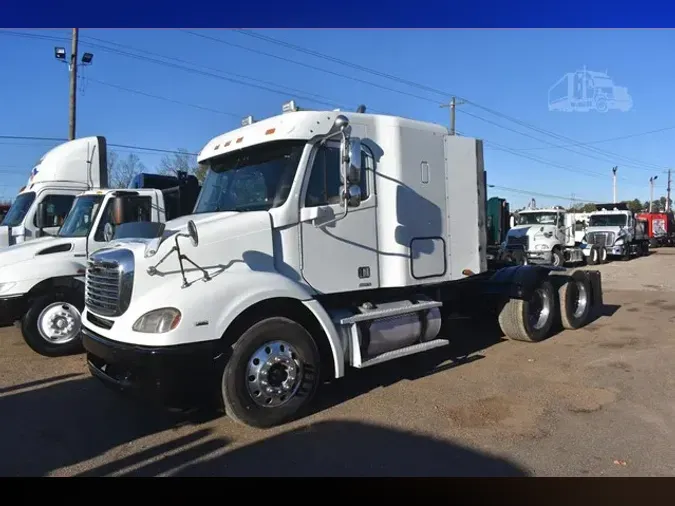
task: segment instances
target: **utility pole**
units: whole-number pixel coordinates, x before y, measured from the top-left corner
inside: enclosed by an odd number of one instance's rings
[[[618,167],[619,166],[616,166],[612,168],[613,176],[613,203],[617,203],[616,180],[616,175]]]
[[[666,212],[669,212],[671,209],[671,169],[669,169],[668,172],[667,191]]]
[[[70,62],[69,68],[70,74],[69,112],[69,140],[75,139],[76,125],[76,113],[77,79],[77,57],[79,28],[72,28],[72,40]]]
[[[68,67],[70,76],[69,91],[69,140],[74,140],[76,133],[76,108],[77,86],[77,72],[78,66],[87,66],[91,64],[93,59],[93,53],[85,52],[82,56],[81,62],[77,61],[78,51],[78,44],[79,28],[73,28],[72,33],[71,56],[67,59],[65,47],[54,47],[54,55],[57,60],[63,63],[68,63]]]
[[[463,100],[456,101],[456,97],[453,96],[449,104],[443,104],[439,107],[449,107],[450,111],[450,135],[456,135],[456,131],[455,127],[456,121],[456,106],[461,105],[467,103]]]
[[[658,177],[659,176],[654,176],[649,179],[650,183],[650,194],[649,209],[649,213],[652,213],[653,200],[653,196],[654,182]]]

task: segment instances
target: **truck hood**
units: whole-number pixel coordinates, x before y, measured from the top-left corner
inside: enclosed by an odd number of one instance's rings
[[[507,233],[507,237],[512,237],[517,238],[522,237],[526,235],[532,237],[538,234],[542,234],[546,232],[555,232],[555,225],[518,225],[511,228]]]
[[[629,231],[624,229],[626,227],[616,226],[595,226],[593,227],[586,227],[585,232],[587,234],[593,232],[610,232],[616,234],[616,236],[623,235]]]
[[[170,250],[176,246],[176,233],[187,234],[187,222],[191,219],[195,222],[198,234],[198,245],[194,247],[188,237],[179,237],[178,241],[182,254],[207,272],[214,279],[227,273],[248,270],[275,271],[271,216],[266,210],[240,213],[216,213],[188,216],[168,222],[162,238],[146,239],[126,239],[115,241],[108,247],[91,255],[91,260],[116,258],[112,249],[125,249],[133,252],[133,286],[131,303],[147,294],[176,290],[180,292],[184,286],[177,254]],[[203,272],[185,259],[183,264],[188,285],[185,290],[189,291],[191,286],[204,278]]]
[[[74,238],[63,238],[47,236],[0,249],[0,268],[26,261],[29,261],[37,257],[57,255],[69,252],[74,248]]]

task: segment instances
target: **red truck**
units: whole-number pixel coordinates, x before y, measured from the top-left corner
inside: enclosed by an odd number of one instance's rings
[[[644,220],[647,224],[647,231],[651,248],[652,247],[667,246],[671,246],[675,245],[675,220],[672,212],[655,212],[647,213],[640,213],[635,217],[639,220]]]

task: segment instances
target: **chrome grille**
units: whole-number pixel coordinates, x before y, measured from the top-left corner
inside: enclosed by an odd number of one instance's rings
[[[611,232],[589,232],[587,235],[587,243],[605,247],[613,246],[615,238],[615,233]]]
[[[125,312],[130,302],[133,283],[133,252],[123,249],[106,249],[94,253],[88,261],[85,282],[85,303],[88,309],[101,316],[119,316]]]
[[[508,236],[507,243],[507,248],[522,248],[526,251],[528,251],[529,245],[529,238],[526,234],[518,237]]]

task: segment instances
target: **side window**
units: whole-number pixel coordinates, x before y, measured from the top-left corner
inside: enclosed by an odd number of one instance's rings
[[[324,145],[318,149],[315,155],[307,190],[305,202],[305,207],[313,207],[323,205],[339,204],[341,184],[340,175],[340,148],[336,145]],[[374,164],[374,158],[368,148],[363,145],[361,153],[361,180],[360,184],[362,200],[368,199],[368,170],[372,171]]]
[[[142,197],[128,197],[124,207],[124,216],[122,218],[123,223],[138,222],[147,222],[152,221],[152,199],[147,195]],[[104,242],[104,228],[107,222],[113,224],[118,220],[113,220],[113,212],[112,201],[109,200],[103,213],[95,233],[94,240],[98,242]]]
[[[60,227],[63,223],[67,214],[72,206],[75,196],[69,195],[47,195],[43,200],[46,211],[45,222],[47,227]]]

